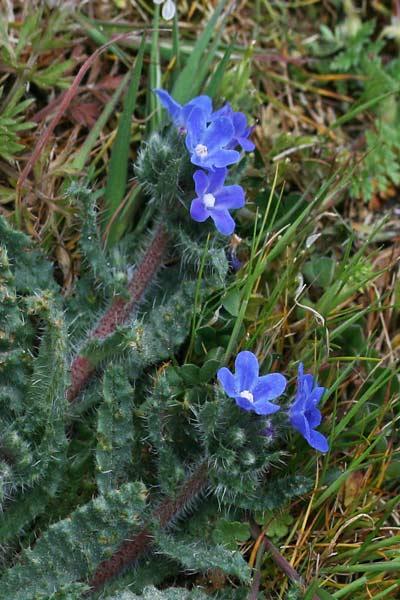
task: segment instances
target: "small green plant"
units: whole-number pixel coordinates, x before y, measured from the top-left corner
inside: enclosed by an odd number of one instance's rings
[[[154,547],[154,569],[162,557],[193,571],[220,570],[245,585],[250,581],[250,570],[240,553],[224,547],[215,536],[198,536],[195,510],[208,492],[217,502],[211,519],[218,519],[218,504],[228,513],[240,515],[246,510],[273,510],[309,489],[310,481],[303,474],[273,474],[272,466],[281,454],[276,433],[286,419],[282,416],[271,426],[271,417],[280,407],[270,401],[283,393],[287,382],[282,374],[258,376],[258,361],[250,351],[237,355],[235,376],[224,366],[217,373],[225,393],[212,383],[222,355],[210,351],[203,365],[168,365],[159,374],[151,367],[176,356],[192,329],[193,307],[226,285],[229,271],[224,235],[213,235],[211,222],[223,233],[235,226],[228,210],[242,205],[244,192],[239,185],[224,186],[226,171],[223,165],[203,178],[195,171],[196,192],[192,192],[193,167],[181,133],[170,127],[161,135],[156,132],[144,146],[136,164],[138,178],[157,210],[153,231],[146,235],[145,251],[135,250],[137,257],[132,275],[120,252],[128,258],[130,242],[127,238],[117,251],[104,253],[95,225],[94,197],[88,189],[74,185],[68,190],[82,216],[81,249],[87,266],[73,297],[62,302],[48,265],[22,234],[14,233],[2,219],[2,304],[5,324],[1,372],[4,425],[2,448],[4,471],[2,490],[4,520],[0,531],[5,561],[9,561],[16,545],[29,543],[34,521],[42,522],[46,511],[52,510],[53,522],[0,581],[0,597],[45,598],[56,592],[80,599],[83,590],[96,594]],[[222,135],[233,137],[233,144],[251,145],[241,114],[226,108],[215,118],[194,102],[179,106],[174,125],[188,127],[188,136],[193,135],[192,162],[238,161],[239,153],[221,148]],[[325,388],[312,388],[310,376],[299,374],[299,391],[289,417],[311,445],[328,450],[322,434],[308,429],[315,426],[315,405]],[[82,505],[71,507],[71,489],[81,488]],[[190,531],[184,530],[184,516],[191,513]],[[42,264],[40,280],[35,276],[34,264]],[[68,372],[68,356],[79,348]],[[197,193],[191,208],[192,220],[188,212],[188,200]],[[177,535],[172,527],[179,519],[181,529]],[[97,312],[108,302],[108,307],[100,319]],[[156,280],[164,293],[152,286]],[[161,270],[167,259],[173,264]],[[263,481],[268,471],[268,487]],[[86,462],[92,453],[96,460]]]
[[[362,22],[356,11],[349,9],[346,18],[332,31],[326,25],[321,26],[320,42],[316,48],[316,54],[323,58],[319,63],[320,71],[350,75],[350,80],[338,81],[336,86],[339,93],[354,97],[356,102],[349,107],[347,113],[338,119],[338,124],[351,121],[357,137],[342,155],[342,160],[348,162],[349,158],[356,167],[350,188],[353,197],[359,197],[368,202],[375,193],[384,193],[392,186],[397,186],[400,182],[400,173],[398,165],[400,152],[400,114],[399,110],[400,72],[400,63],[398,57],[385,60],[385,31],[378,35],[376,21]],[[369,110],[371,114],[367,127],[361,126],[356,116],[364,110]]]
[[[35,123],[25,122],[24,112],[33,101],[29,99],[20,102],[15,105],[6,106],[5,109],[0,116],[0,156],[6,160],[11,161],[17,153],[24,149],[24,144],[19,142],[19,133],[35,127]],[[0,87],[0,103],[3,91]]]

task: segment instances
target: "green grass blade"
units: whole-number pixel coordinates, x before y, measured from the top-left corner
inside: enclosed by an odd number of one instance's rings
[[[310,587],[307,591],[306,595],[305,595],[303,600],[314,600],[315,598],[319,598],[319,600],[335,600],[334,596],[333,596],[325,590],[319,587],[317,583],[316,583]]]
[[[160,129],[161,121],[161,114],[159,109],[158,111],[158,99],[152,91],[153,89],[162,87],[161,82],[160,56],[159,49],[159,23],[160,19],[159,14],[159,6],[157,5],[154,12],[153,23],[152,44],[150,54],[149,79],[150,93],[148,97],[148,114],[150,115],[149,122],[149,133]]]
[[[337,592],[336,591],[333,597],[330,597],[334,599],[334,600],[339,599],[351,593],[360,588],[364,588],[368,582],[368,578],[366,576],[362,576],[349,584],[345,586]]]
[[[97,44],[101,46],[110,41],[111,37],[105,34],[93,21],[79,12],[76,16],[77,21],[84,27],[87,33],[93,40]],[[110,46],[110,50],[129,68],[131,60],[128,54],[127,54],[115,44]]]
[[[400,572],[400,559],[397,558],[391,561],[383,561],[372,563],[368,563],[352,565],[338,565],[330,567],[326,567],[324,570],[328,573],[344,573],[344,574],[365,572],[366,573],[377,573],[396,572]]]
[[[133,219],[142,205],[141,187],[137,185],[132,188],[124,201],[124,205],[110,227],[110,231],[112,236],[112,240],[107,242],[109,246],[121,239],[125,232],[129,224],[133,222]],[[105,237],[109,238],[109,237],[105,231]]]
[[[110,100],[103,110],[96,123],[89,133],[78,153],[72,161],[71,166],[78,171],[82,170],[91,151],[96,142],[96,141],[109,118],[114,111],[117,104],[128,82],[131,73],[127,73],[116,90],[114,92]]]
[[[377,594],[375,594],[373,600],[382,600],[385,598],[389,598],[389,600],[395,597],[395,596],[394,592],[398,591],[400,588],[400,579],[397,579],[394,584],[390,586],[381,592]],[[393,591],[393,596],[392,594]]]
[[[192,84],[191,97],[195,96],[199,94],[205,80],[206,80],[209,69],[218,51],[223,31],[224,26],[226,19],[224,19],[215,37],[202,60],[199,66],[198,72],[196,77]]]
[[[179,32],[179,26],[177,12],[174,18],[172,34],[172,42],[173,56],[175,60],[174,64],[174,68],[172,72],[172,80],[174,83],[181,69],[182,62],[181,57],[181,48]]]
[[[209,22],[195,45],[186,65],[180,74],[173,88],[172,95],[176,101],[183,103],[188,102],[195,94],[194,89],[199,90],[203,83],[198,77],[194,77],[194,74],[198,73],[202,63],[209,42],[214,32],[217,21],[227,1],[228,0],[221,0],[217,6]],[[213,60],[216,51],[215,47],[206,60]]]
[[[236,37],[235,37],[224,53],[224,55],[217,68],[211,77],[210,80],[205,89],[205,93],[212,98],[215,98],[218,94],[222,79],[228,64],[236,41]]]
[[[383,371],[375,381],[373,381],[369,388],[365,392],[357,401],[357,402],[353,404],[351,408],[347,413],[335,427],[335,436],[338,437],[343,431],[352,419],[356,416],[357,412],[359,412],[361,408],[374,394],[376,392],[383,387],[389,382],[392,377],[392,372]]]
[[[118,209],[123,198],[126,188],[129,155],[132,115],[135,108],[143,62],[144,52],[144,36],[137,56],[135,65],[125,101],[115,141],[112,149],[110,162],[105,191],[105,211],[103,224],[104,228],[109,224],[110,220]],[[110,229],[107,241],[107,245],[109,246],[116,242],[114,223]]]
[[[386,98],[398,92],[400,90],[392,90],[390,91],[375,97],[354,107],[344,115],[332,123],[329,129],[335,129],[335,128],[344,124],[351,120],[359,114],[371,108]]]

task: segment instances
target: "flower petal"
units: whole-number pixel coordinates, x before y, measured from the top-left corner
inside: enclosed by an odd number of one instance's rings
[[[210,97],[206,95],[202,95],[194,98],[184,106],[193,107],[197,106],[196,107],[200,108],[207,117],[208,119],[212,112],[212,101]]]
[[[294,413],[299,412],[304,413],[307,407],[307,395],[301,391],[299,387],[298,388],[296,394],[295,400],[290,410]]]
[[[246,128],[247,124],[247,119],[244,113],[240,112],[234,112],[232,116],[233,126],[234,124],[235,134],[238,135],[243,134]]]
[[[324,435],[317,431],[311,430],[310,433],[309,439],[307,440],[310,446],[315,449],[321,452],[326,453],[329,449],[328,441],[327,440]]]
[[[231,106],[231,105],[228,101],[225,105],[216,111],[212,113],[211,118],[211,120],[215,120],[221,117],[231,117],[233,112]]]
[[[193,179],[195,183],[195,190],[199,197],[204,195],[209,186],[209,179],[206,173],[202,170],[196,170],[193,176]]]
[[[274,404],[263,399],[255,402],[254,403],[254,409],[257,414],[262,415],[267,415],[272,414],[278,411],[280,408],[278,405]]]
[[[310,395],[310,401],[312,401],[315,407],[318,403],[319,403],[325,391],[325,387],[315,387],[312,391]]]
[[[227,144],[231,139],[233,137],[234,131],[233,125],[230,119],[225,117],[221,117],[211,122],[204,133],[203,139],[203,143],[209,148],[221,148]]]
[[[209,212],[204,205],[201,199],[197,198],[192,201],[190,209],[190,214],[192,219],[198,222],[203,222],[207,220],[211,216]]]
[[[321,422],[322,418],[321,412],[316,408],[308,409],[304,416],[306,417],[311,428],[313,429],[319,426]]]
[[[252,141],[245,137],[236,137],[238,143],[244,151],[249,152],[253,151],[255,149],[255,145]]]
[[[226,186],[217,194],[215,208],[235,209],[242,208],[245,204],[245,196],[243,188],[239,185],[232,185],[230,186]]]
[[[253,394],[255,402],[263,402],[271,400],[276,398],[281,395],[284,391],[286,387],[286,378],[282,374],[278,373],[272,373],[259,378],[257,384],[253,390]]]
[[[235,398],[237,392],[236,390],[235,377],[228,368],[224,367],[218,370],[217,375],[218,380],[223,388],[226,394],[231,398]]]
[[[206,122],[209,121],[212,110],[212,102],[210,97],[206,96],[200,96],[195,98],[182,107],[182,124],[185,128],[193,108],[197,108],[201,110],[205,116]]]
[[[216,227],[219,232],[225,235],[231,235],[235,228],[235,222],[227,210],[221,210],[211,209],[209,214],[213,220]]]
[[[302,378],[302,384],[304,392],[308,395],[310,394],[315,384],[315,382],[314,378],[312,374],[305,374]]]
[[[254,404],[247,399],[236,395],[235,400],[238,406],[243,409],[249,411],[255,411]]]
[[[300,362],[298,366],[298,380],[300,381],[302,379],[304,370],[304,367],[302,362]]]
[[[309,436],[310,432],[310,428],[307,420],[304,414],[299,412],[294,412],[290,411],[290,421],[292,426],[308,441]]]
[[[209,178],[209,184],[210,192],[216,195],[223,187],[226,178],[227,172],[227,168],[218,168],[211,172]]]
[[[165,90],[157,89],[153,89],[153,92],[156,93],[163,107],[167,109],[171,117],[176,124],[179,120],[182,108],[180,104],[175,101]]]
[[[203,135],[206,128],[206,117],[203,111],[198,106],[194,106],[194,107],[187,119],[187,135],[185,141],[187,147],[190,152],[194,152],[195,147],[200,141]]]
[[[234,164],[240,160],[240,155],[238,151],[232,150],[215,150],[208,159],[207,164],[211,165],[218,168],[225,167]]]
[[[251,351],[242,351],[237,356],[235,363],[235,376],[238,383],[238,387],[240,391],[252,391],[257,383],[259,369],[259,365],[256,357]]]

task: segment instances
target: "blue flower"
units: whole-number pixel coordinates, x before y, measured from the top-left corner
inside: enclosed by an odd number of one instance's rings
[[[220,109],[211,115],[211,120],[221,117],[227,117],[231,119],[234,129],[234,133],[231,140],[226,146],[228,149],[232,149],[239,145],[243,150],[249,152],[255,149],[254,143],[248,139],[254,128],[255,127],[248,127],[246,116],[241,112],[234,112],[229,102]]]
[[[211,98],[205,95],[199,96],[194,98],[189,102],[183,106],[174,100],[166,90],[157,89],[153,89],[153,92],[157,94],[161,103],[168,111],[175,125],[182,133],[186,133],[187,124],[187,120],[194,107],[199,108],[204,114],[207,120],[211,117],[212,111],[212,103]]]
[[[279,406],[269,402],[278,397],[284,392],[286,385],[286,379],[282,374],[274,373],[259,377],[259,365],[256,357],[252,352],[246,351],[242,351],[237,356],[235,363],[235,375],[232,374],[230,370],[224,367],[220,369],[217,374],[218,379],[224,390],[229,397],[234,398],[239,407],[248,411],[253,411],[260,415],[266,415],[274,413],[279,410]]]
[[[204,171],[200,170],[196,171],[193,176],[197,197],[192,201],[190,210],[191,218],[198,222],[205,222],[210,216],[216,227],[222,234],[229,235],[234,231],[235,223],[229,212],[229,209],[235,209],[243,207],[245,203],[245,197],[243,187],[236,185],[224,186],[227,173],[227,168],[222,168],[214,171],[207,175]]]
[[[227,145],[231,142],[234,135],[234,127],[231,119],[227,117],[221,117],[217,118],[208,124],[209,119],[204,111],[199,106],[195,106],[191,111],[187,119],[187,134],[185,142],[191,156],[192,163],[205,169],[213,170],[216,168],[222,168],[238,162],[240,158],[240,154],[236,150],[227,149]]]
[[[320,425],[322,417],[320,412],[317,406],[326,388],[317,386],[315,379],[311,374],[303,374],[303,364],[300,363],[298,369],[298,387],[295,400],[289,411],[289,416],[292,426],[299,431],[311,447],[321,452],[327,452],[329,448],[327,440],[322,434],[314,429]]]

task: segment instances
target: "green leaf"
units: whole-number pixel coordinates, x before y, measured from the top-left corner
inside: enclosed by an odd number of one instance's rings
[[[115,141],[112,149],[105,191],[105,206],[103,227],[106,228],[119,209],[125,193],[127,180],[130,143],[132,114],[135,108],[143,62],[145,42],[145,37],[143,36],[125,101]],[[115,223],[112,224],[107,239],[107,245],[111,247],[117,240],[115,233]]]
[[[227,1],[228,0],[221,0],[213,12],[212,16],[205,29],[198,39],[184,68],[173,86],[172,95],[177,102],[184,103],[188,102],[197,92],[200,89],[203,82],[193,75],[198,73],[205,58],[208,44],[214,32],[219,17]],[[215,47],[212,53],[207,54],[207,58],[212,60],[217,52]]]
[[[317,585],[314,590],[321,600],[336,600],[335,597],[336,596],[333,596],[328,592],[319,586]],[[312,600],[312,594],[310,597],[310,600]]]
[[[206,383],[212,379],[215,375],[217,371],[221,364],[220,360],[216,359],[208,359],[203,365],[200,370],[199,379],[201,383]]]
[[[293,517],[287,512],[280,514],[276,514],[271,511],[264,511],[260,512],[256,512],[255,518],[258,524],[260,524],[263,528],[267,527],[266,533],[272,541],[277,542],[281,539],[286,536],[293,521]]]
[[[303,267],[303,273],[310,284],[317,285],[323,289],[327,289],[334,279],[336,265],[336,261],[331,258],[324,256],[320,256],[314,255],[311,260],[305,263]]]
[[[65,88],[70,85],[70,76],[61,77],[65,71],[72,69],[75,65],[75,60],[67,60],[62,62],[57,62],[44,69],[43,69],[32,74],[31,79],[34,83],[40,87],[47,89],[55,86],[58,87]]]
[[[225,251],[222,247],[221,249],[217,250],[213,250],[210,254],[211,254],[211,263],[212,267],[216,273],[221,283],[225,280],[228,270],[229,266]]]
[[[330,129],[333,129],[346,123],[354,118],[359,114],[373,107],[391,95],[398,93],[400,91],[400,87],[396,90],[390,91],[379,95],[359,105],[354,107],[344,115],[336,120],[330,125]]]
[[[346,353],[348,355],[361,356],[365,349],[366,341],[364,333],[364,329],[359,323],[350,324],[343,332],[339,338],[338,342]]]
[[[200,382],[200,369],[197,365],[191,364],[185,364],[180,368],[178,372],[182,379],[188,384],[196,384]]]
[[[77,13],[76,16],[77,21],[85,28],[89,36],[100,46],[110,41],[110,37],[104,34],[103,25],[97,25],[96,22],[88,18],[82,13]],[[123,63],[128,67],[129,67],[131,61],[129,55],[120,48],[117,44],[112,44],[109,48],[121,61]]]
[[[233,316],[236,317],[239,315],[242,299],[242,295],[240,290],[235,289],[230,292],[223,298],[222,303],[223,307]]]
[[[120,483],[126,478],[126,470],[131,460],[134,431],[132,418],[133,396],[133,391],[122,366],[111,364],[105,372],[103,379],[103,391],[104,401],[98,410],[97,429],[97,443],[96,454],[97,472],[96,479],[99,490],[102,494],[119,487]]]
[[[243,523],[235,521],[228,521],[224,519],[220,519],[216,524],[212,534],[213,541],[217,544],[221,544],[228,549],[233,551],[237,549],[238,542],[245,542],[250,536],[250,528],[248,523]]]
[[[223,78],[229,62],[230,57],[236,42],[236,35],[226,50],[222,59],[219,63],[217,67],[210,78],[210,80],[205,89],[205,94],[211,96],[209,97],[214,98],[218,95]]]
[[[150,63],[149,70],[149,87],[151,91],[161,87],[161,69],[160,64],[159,37],[160,7],[156,6],[154,11],[153,20],[153,30],[151,38]],[[148,101],[147,112],[150,116],[148,123],[149,127],[149,132],[159,131],[161,122],[160,111],[156,109],[159,107],[158,99],[152,91],[148,96]]]
[[[115,551],[126,538],[128,531],[132,533],[139,522],[139,516],[145,508],[147,490],[141,482],[132,482],[122,486],[119,490],[97,498],[78,508],[67,518],[51,525],[47,530],[36,542],[33,549],[25,550],[20,554],[18,564],[7,571],[0,581],[0,589],[3,597],[15,600],[24,600],[36,598],[46,599],[58,589],[79,580],[83,580],[94,573],[99,563]]]
[[[82,170],[89,155],[99,135],[112,113],[113,113],[121,95],[129,79],[130,74],[128,72],[123,78],[120,84],[113,94],[110,100],[106,105],[96,123],[92,128],[78,152],[72,160],[72,167],[78,171]]]
[[[198,542],[194,542],[190,539],[170,535],[157,531],[155,535],[155,541],[161,552],[167,556],[181,563],[187,569],[202,572],[212,569],[219,569],[228,574],[237,577],[243,582],[249,583],[250,579],[250,570],[248,565],[240,553],[229,551],[223,545],[207,546]]]

